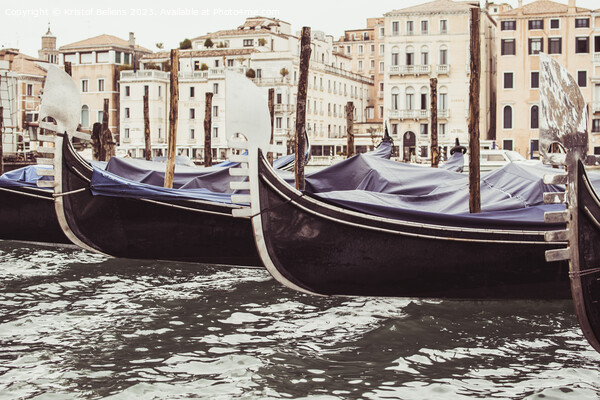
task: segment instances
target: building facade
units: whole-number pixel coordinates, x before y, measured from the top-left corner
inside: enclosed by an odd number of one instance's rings
[[[80,121],[82,131],[90,130],[95,122],[102,122],[105,99],[109,99],[109,126],[114,138],[119,138],[119,72],[124,69],[131,69],[143,55],[152,53],[151,51],[135,44],[134,33],[130,33],[129,41],[114,36],[105,34],[59,47],[59,62],[63,68],[66,61],[71,63],[72,78],[78,85],[81,95],[82,108]]]
[[[497,37],[498,55],[498,101],[497,105],[498,125],[498,147],[514,150],[529,158],[539,158],[539,52],[545,52],[565,66],[577,82],[589,107],[590,115],[590,151],[600,154],[600,86],[600,23],[597,13],[576,6],[575,0],[570,0],[567,5],[546,0],[539,0],[523,6],[521,2],[517,8],[498,13],[499,28]]]
[[[291,34],[290,25],[286,22],[269,18],[253,17],[236,29],[216,32],[192,39],[192,49],[180,51],[180,100],[178,126],[178,138],[189,138],[188,142],[179,151],[196,160],[202,160],[203,146],[204,92],[213,92],[213,148],[217,160],[224,159],[227,155],[224,88],[224,69],[232,69],[245,74],[267,93],[269,89],[274,89],[274,142],[281,150],[280,154],[286,153],[295,131],[295,124],[300,45],[299,37]],[[333,38],[317,31],[312,33],[312,48],[308,81],[306,124],[314,156],[331,156],[345,152],[346,134],[346,117],[344,109],[347,102],[352,101],[355,108],[354,121],[365,122],[365,109],[374,80],[350,71],[350,59],[333,51]],[[142,57],[141,66],[144,70],[134,74],[123,72],[121,79],[122,86],[138,87],[148,85],[156,94],[169,74],[160,75],[168,70],[168,52],[163,52]],[[130,153],[140,154],[143,145],[143,121],[131,119],[128,123],[126,115],[135,107],[138,111],[141,98],[128,97],[121,91],[121,113],[123,129],[129,129],[129,144],[123,143],[123,148]],[[156,125],[150,127],[155,154],[164,152],[166,144],[162,148],[160,134],[166,132],[168,120],[154,120]],[[155,115],[162,115],[168,110],[168,95],[156,103]],[[373,147],[370,139],[367,144],[357,143],[357,146]],[[158,68],[159,72],[145,72],[150,68]],[[153,82],[148,83],[147,78],[153,78]],[[143,93],[136,89],[134,93]]]
[[[478,7],[478,3],[456,2],[449,0],[438,0],[416,6],[392,11],[385,14],[384,41],[386,68],[384,82],[384,117],[389,121],[393,138],[400,147],[401,159],[426,162],[430,154],[431,117],[430,112],[430,78],[437,78],[437,96],[438,140],[443,160],[457,138],[463,144],[468,143],[467,121],[469,108],[470,52],[470,15],[472,7]],[[495,137],[495,37],[496,23],[483,8],[480,12],[481,69],[480,100],[480,136],[483,143],[490,143]]]

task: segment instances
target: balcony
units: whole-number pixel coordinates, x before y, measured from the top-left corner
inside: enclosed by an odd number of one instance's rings
[[[291,112],[295,111],[295,105],[291,104],[275,104],[274,107],[274,111],[282,113]]]
[[[449,75],[450,71],[450,65],[448,64],[443,64],[441,65],[437,65],[436,69],[439,76],[440,75]]]
[[[448,119],[450,115],[450,110],[448,109],[438,109],[437,115],[438,119]]]
[[[276,77],[264,78],[260,77],[262,78],[253,78],[252,81],[258,86],[270,86],[285,85],[289,85],[290,81],[289,77]]]
[[[158,70],[138,70],[135,72],[131,70],[127,70],[125,71],[121,71],[121,80],[126,79],[124,80],[139,78],[151,78],[169,80],[170,73]]]
[[[389,71],[390,75],[417,75],[415,76],[422,75],[427,75],[431,73],[431,65],[402,65],[400,66],[390,66]]]
[[[388,110],[388,117],[391,119],[405,120],[406,119],[421,120],[425,119],[425,120],[429,118],[429,110],[424,110],[403,109],[399,110]]]

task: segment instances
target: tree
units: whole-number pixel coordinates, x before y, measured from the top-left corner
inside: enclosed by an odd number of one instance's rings
[[[207,38],[204,42],[204,47],[208,48],[212,48],[214,45],[213,41],[209,38]]]
[[[192,48],[192,44],[190,39],[186,38],[181,42],[179,44],[179,48],[182,49],[190,49]]]
[[[202,71],[204,71],[208,70],[208,65],[206,63],[202,63],[200,67],[201,72]]]
[[[255,78],[256,74],[254,70],[251,68],[247,70],[246,75],[249,78]]]
[[[163,42],[159,42],[154,45],[157,47],[157,48],[162,50],[164,47],[164,46]]]
[[[259,38],[258,41],[259,46],[265,46],[267,44],[267,40],[263,38]]]

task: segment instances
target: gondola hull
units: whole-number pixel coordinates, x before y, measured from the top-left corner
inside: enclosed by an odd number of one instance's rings
[[[54,211],[54,203],[51,191],[27,187],[0,187],[0,239],[52,243],[71,243],[64,234],[60,227]]]
[[[59,170],[61,192],[66,193],[56,204],[59,219],[76,243],[102,253],[117,257],[168,260],[236,265],[259,266],[260,262],[254,243],[249,219],[232,218],[231,211],[239,206],[191,200],[163,201],[92,195],[90,185],[92,168],[76,153],[66,138],[62,143],[62,156]]]
[[[301,195],[276,177],[261,155],[258,164],[258,183],[261,215],[254,220],[255,233],[264,239],[261,254],[263,261],[281,275],[280,280],[308,292],[327,295],[337,294],[378,296],[476,298],[569,298],[568,263],[546,264],[544,252],[560,245],[544,242],[544,230],[523,232],[509,226],[502,226],[479,229],[467,226],[443,226],[432,221],[399,221],[367,215],[338,207],[306,194]]]

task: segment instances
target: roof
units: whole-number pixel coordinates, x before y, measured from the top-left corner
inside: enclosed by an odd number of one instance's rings
[[[500,16],[518,15],[551,14],[567,14],[569,7],[568,5],[548,0],[538,0],[523,6],[524,7],[517,8],[500,13]],[[578,7],[576,7],[576,13],[586,13],[590,11],[589,9]]]
[[[248,55],[252,53],[257,52],[257,50],[252,48],[246,49],[237,49],[219,48],[221,49],[201,50],[181,50],[179,54],[180,58],[205,57],[234,56]],[[170,58],[170,51],[165,51],[144,55],[141,60],[167,59]]]
[[[233,29],[231,30],[223,30],[210,33],[191,39],[191,41],[196,41],[205,39],[209,38],[214,39],[226,36],[253,35],[262,34],[268,34],[283,37],[289,37],[290,35],[274,32],[267,29],[262,29],[258,30],[252,29]]]
[[[400,13],[439,13],[448,12],[467,11],[474,7],[473,3],[463,1],[457,2],[450,0],[435,0],[430,2],[406,8],[393,10],[385,14],[386,15]]]
[[[97,36],[72,43],[62,46],[58,49],[61,51],[72,49],[90,48],[112,46],[129,48],[129,43],[128,41],[115,36],[106,34],[101,35]],[[135,45],[135,49],[144,52],[152,53],[150,50],[138,45]]]
[[[0,51],[0,59],[4,59],[10,61],[10,70],[19,74],[43,76],[46,76],[47,72],[36,64],[38,63],[45,63],[45,61],[19,52],[13,49],[4,49]]]

